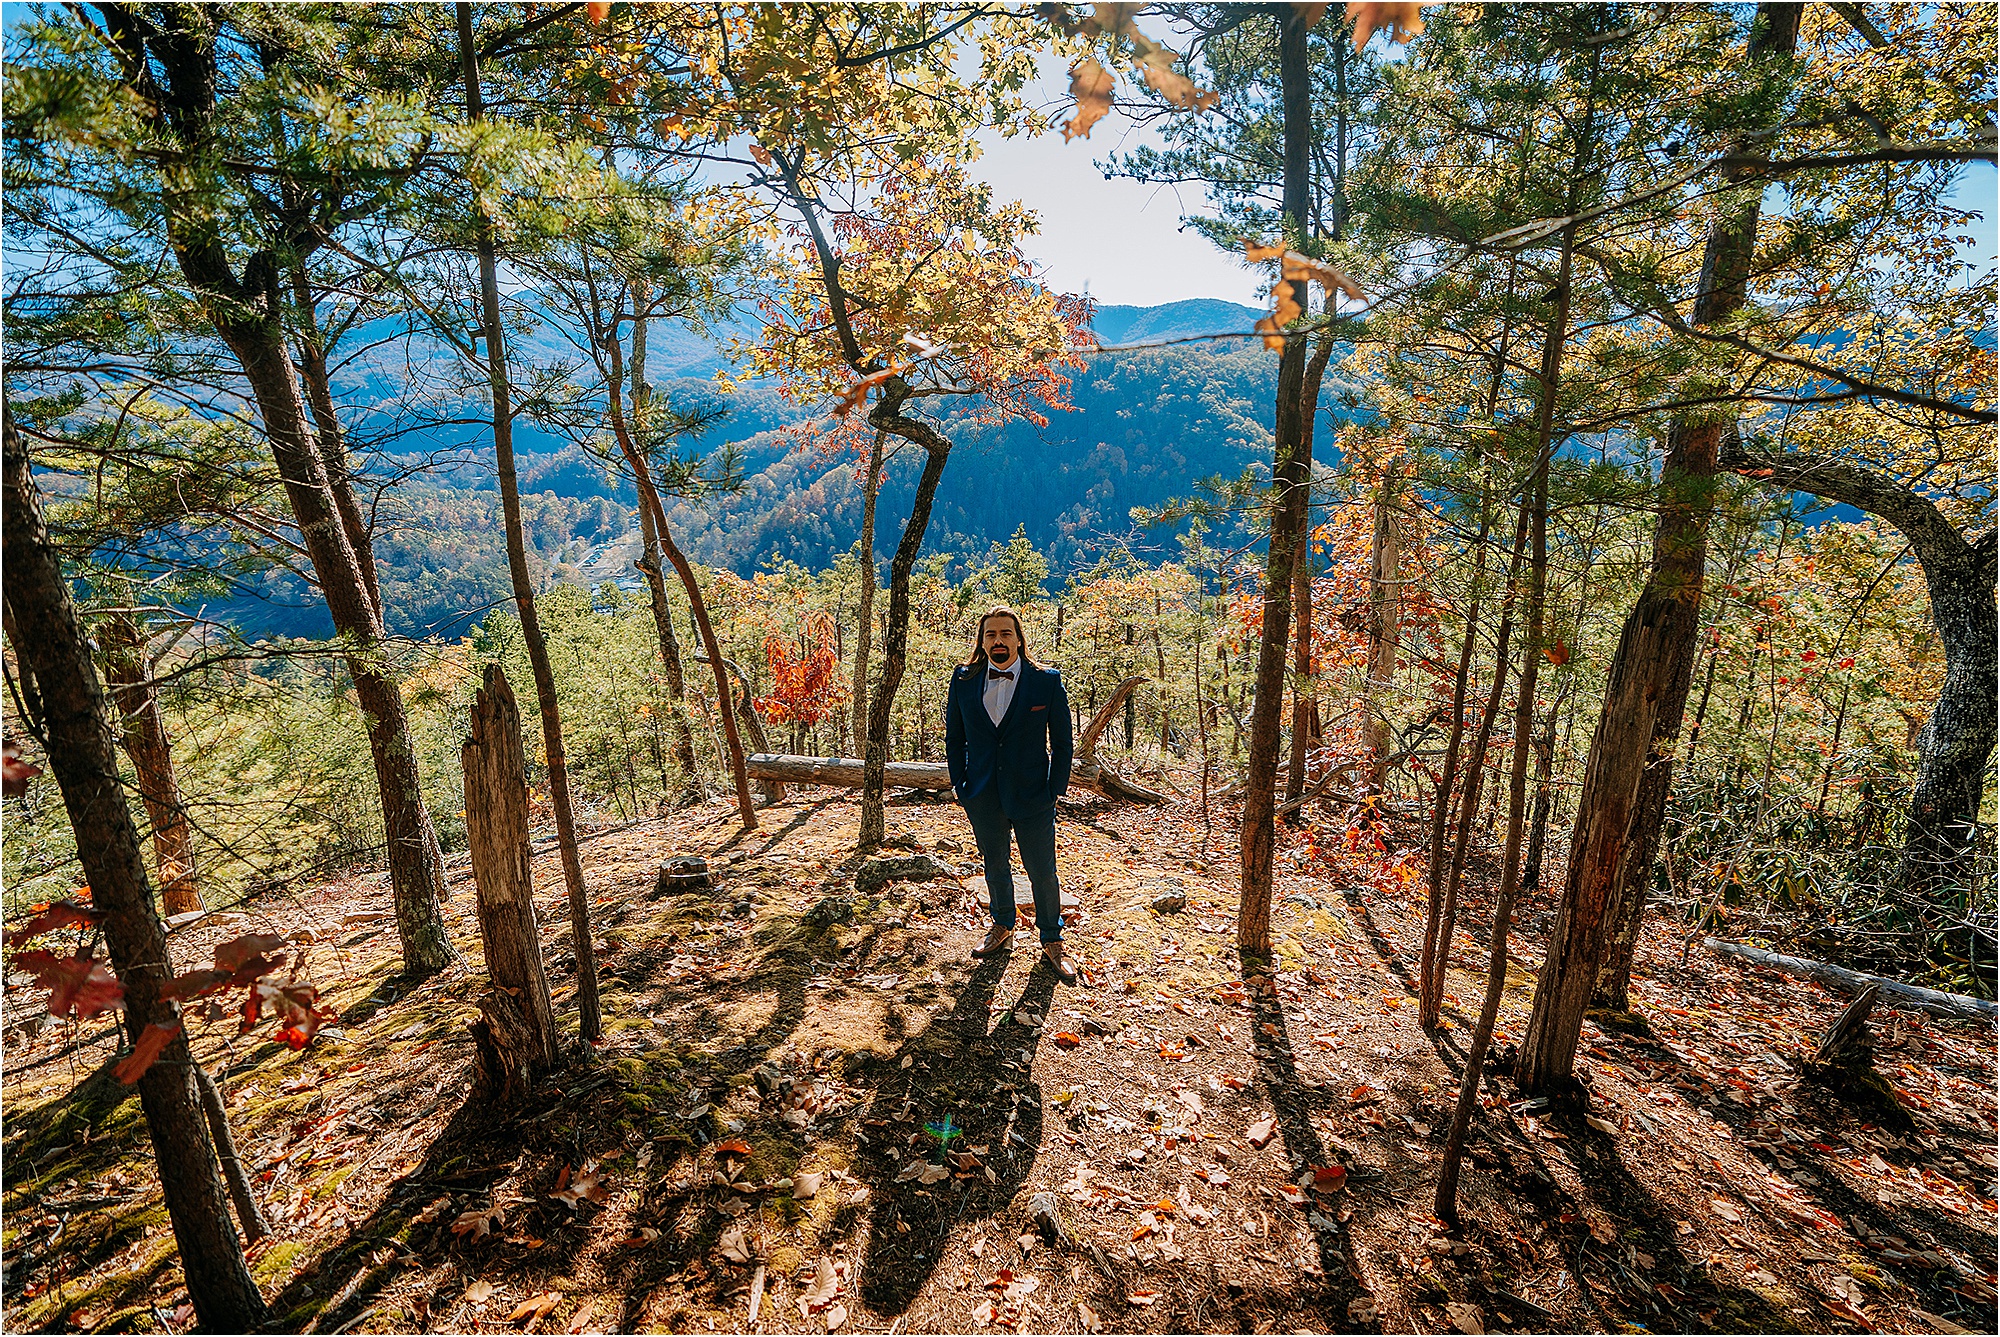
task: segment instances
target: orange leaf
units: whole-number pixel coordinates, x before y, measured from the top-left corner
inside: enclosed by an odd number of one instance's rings
[[[1064,1031],[1055,1033],[1051,1038],[1059,1047],[1070,1048],[1077,1046],[1081,1041],[1079,1036],[1070,1032]]]
[[[1420,14],[1421,5],[1411,0],[1361,0],[1345,4],[1345,15],[1353,24],[1355,51],[1359,54],[1377,31],[1388,30],[1393,41],[1405,43],[1423,32],[1425,24]]]
[[[1545,654],[1552,664],[1559,667],[1568,663],[1570,658],[1570,651],[1559,637],[1552,645],[1545,650]]]
[[[1091,128],[1110,111],[1115,80],[1095,59],[1087,59],[1070,69],[1071,80],[1070,91],[1077,104],[1075,114],[1063,124],[1065,142],[1077,137],[1088,138]]]
[[[177,1020],[169,1024],[153,1023],[148,1025],[134,1044],[132,1053],[114,1068],[114,1074],[121,1083],[128,1085],[135,1083],[153,1063],[163,1048],[182,1032],[182,1023]]]
[[[752,1149],[742,1141],[733,1139],[716,1144],[714,1154],[718,1156],[733,1155],[744,1157],[752,1156]]]
[[[611,6],[608,0],[590,0],[586,5],[588,20],[594,24],[604,22],[608,17]]]

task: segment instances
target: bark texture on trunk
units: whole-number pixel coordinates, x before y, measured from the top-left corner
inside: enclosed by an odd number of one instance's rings
[[[463,770],[468,840],[489,989],[479,999],[482,1017],[473,1027],[481,1062],[481,1077],[489,1093],[502,1102],[510,1100],[532,1076],[555,1066],[558,1056],[556,1030],[535,908],[526,796],[526,767],[518,702],[499,664],[489,664],[471,710],[468,734],[463,745]]]
[[[1402,613],[1401,532],[1398,504],[1399,460],[1393,457],[1383,465],[1377,490],[1369,585],[1369,651],[1364,709],[1364,738],[1371,757],[1367,791],[1378,795],[1384,792],[1394,741],[1388,718],[1388,699],[1393,690],[1396,662],[1400,649],[1400,626]]]
[[[218,1087],[204,1066],[197,1062],[191,1065],[212,1140],[217,1152],[220,1166],[245,1242],[251,1245],[272,1233],[255,1195],[254,1189],[237,1153],[225,1106]]]
[[[909,579],[922,545],[937,490],[952,447],[951,441],[922,420],[905,416],[901,411],[909,389],[899,378],[890,377],[868,421],[878,429],[924,448],[927,457],[915,491],[911,511],[890,566],[889,604],[884,637],[881,679],[870,699],[864,753],[863,799],[858,844],[863,849],[874,849],[886,839],[885,780],[891,710],[905,672],[910,607]]]
[[[1671,423],[1660,488],[1661,502],[1649,579],[1621,635],[1580,795],[1569,870],[1554,935],[1538,986],[1518,1072],[1524,1090],[1568,1086],[1584,1011],[1596,996],[1626,997],[1630,957],[1616,979],[1601,978],[1613,928],[1628,921],[1635,942],[1653,853],[1657,845],[1696,653],[1716,466],[1725,425],[1719,418],[1683,418]],[[1759,223],[1761,193],[1755,183],[1743,186],[1740,202],[1710,227],[1693,311],[1696,325],[1713,325],[1743,308]],[[1751,65],[1791,52],[1797,43],[1800,4],[1760,3],[1746,50]]]
[[[154,904],[140,843],[120,780],[109,712],[73,602],[49,540],[24,445],[4,407],[0,407],[0,517],[0,559],[16,624],[15,651],[41,684],[49,759],[76,839],[78,858],[103,919],[111,966],[124,986],[124,1026],[134,1042],[150,1024],[177,1024],[180,1008],[161,994],[170,976],[164,928]],[[250,1332],[263,1321],[265,1306],[244,1261],[210,1137],[185,1033],[178,1033],[137,1083],[189,1296],[204,1330]]]
[[[1238,954],[1263,960],[1271,954],[1270,923],[1275,832],[1276,782],[1292,608],[1291,587],[1296,550],[1306,534],[1311,462],[1303,394],[1309,343],[1303,337],[1288,337],[1281,354],[1276,395],[1271,529],[1267,556],[1240,839],[1241,885],[1237,922]],[[1279,13],[1279,59],[1284,131],[1283,209],[1288,236],[1303,236],[1309,209],[1311,113],[1307,15],[1296,7]],[[1302,309],[1310,309],[1304,280],[1291,283],[1292,297]]]
[[[642,503],[638,508],[641,521],[643,553],[635,564],[647,578],[650,605],[668,689],[675,761],[684,775],[683,800],[699,803],[705,793],[694,751],[692,732],[686,708],[684,669],[664,576],[664,561],[651,506]]]
[[[400,693],[382,653],[380,613],[361,558],[351,541],[286,346],[278,246],[252,253],[238,279],[216,210],[208,208],[199,188],[166,196],[165,233],[188,284],[208,302],[207,316],[243,370],[334,627],[352,646],[347,663],[366,723],[382,806],[389,867],[404,965],[411,973],[429,973],[455,959],[439,908],[446,887],[439,844],[419,787],[415,754]],[[107,39],[125,83],[165,142],[188,146],[174,161],[199,177],[209,167],[201,158],[217,133],[218,93],[214,15],[196,6],[176,10],[178,22],[163,30],[139,27],[121,6],[103,10]],[[317,224],[307,222],[282,242],[293,263],[301,262],[320,241]]]
[[[851,694],[852,734],[857,751],[864,751],[869,711],[869,671],[873,645],[874,600],[876,592],[875,558],[874,553],[876,512],[883,466],[883,448],[887,432],[877,429],[863,485],[863,515],[860,545],[861,555],[860,585],[856,627],[856,644]],[[1059,607],[1057,640],[1059,649],[1061,613]]]
[[[1996,700],[2000,700],[2000,637],[1996,637],[1996,553],[2000,553],[2000,534],[1990,528],[1969,541],[1922,495],[1886,474],[1828,456],[1792,451],[1753,451],[1732,437],[1723,446],[1722,467],[1788,490],[1804,491],[1867,511],[1897,528],[1922,566],[1936,626],[1946,654],[1946,672],[1938,700],[1918,735],[1919,763],[1898,879],[1919,893],[1970,881],[1975,876],[1973,830],[1996,744]]]
[[[540,628],[527,556],[512,439],[512,405],[504,326],[499,303],[496,254],[490,218],[476,212],[475,225],[481,289],[482,328],[490,392],[497,475],[501,494],[512,588],[535,684],[558,846],[568,894],[578,990],[580,1037],[587,1045],[602,1032],[588,891],[580,864],[559,704],[545,638]],[[468,122],[483,120],[483,106],[473,30],[472,6],[460,0],[456,13]]]
[[[106,684],[121,721],[121,741],[131,762],[151,828],[153,851],[163,911],[168,916],[199,911],[204,908],[199,892],[189,820],[181,798],[169,740],[141,630],[123,615],[108,620],[98,637],[105,664]]]
[[[682,805],[700,803],[707,794],[696,759],[685,694],[685,679],[679,642],[665,583],[663,556],[653,516],[658,497],[656,492],[651,506],[642,499],[637,508],[641,524],[642,554],[635,564],[645,577],[668,691],[675,762],[682,770],[684,789],[679,798]],[[652,388],[646,377],[647,304],[651,288],[643,279],[633,281],[634,312],[631,367],[632,431],[642,449],[651,412]],[[613,376],[617,380],[616,355],[613,349]]]

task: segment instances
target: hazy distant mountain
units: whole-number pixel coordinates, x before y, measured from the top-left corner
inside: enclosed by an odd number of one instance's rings
[[[1170,535],[1134,535],[1129,512],[1192,493],[1205,478],[1269,467],[1277,359],[1254,340],[1226,338],[1095,354],[1072,382],[1073,411],[1053,413],[1047,426],[942,424],[955,443],[926,540],[926,551],[979,555],[1023,524],[1058,576],[1088,565],[1118,537],[1169,547]],[[854,459],[828,460],[779,430],[812,416],[763,385],[747,384],[725,398],[712,377],[726,363],[717,345],[682,331],[656,328],[649,342],[656,392],[683,406],[704,401],[727,403],[730,415],[699,443],[706,450],[735,442],[742,454],[745,484],[735,494],[674,506],[671,517],[681,544],[696,560],[749,574],[774,555],[818,568],[852,546],[861,527]],[[396,519],[376,544],[386,605],[396,631],[454,635],[509,593],[493,475],[483,463],[487,428],[463,422],[399,444],[403,450],[469,445],[473,463],[401,483],[388,499]],[[634,496],[599,460],[522,422],[516,424],[522,486],[536,564],[561,580],[628,579]],[[1245,333],[1264,312],[1223,301],[1200,299],[1153,307],[1101,307],[1094,325],[1100,343],[1127,345]],[[328,634],[323,608],[298,581],[272,576],[266,600],[240,600],[220,612],[253,634]],[[885,563],[900,535],[921,460],[913,447],[891,462],[878,512],[877,555]],[[522,365],[578,356],[544,330],[519,346]],[[391,406],[395,388],[380,367],[345,402]]]

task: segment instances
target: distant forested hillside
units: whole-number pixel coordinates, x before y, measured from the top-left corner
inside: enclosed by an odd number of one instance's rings
[[[925,551],[979,554],[1023,525],[1058,575],[1089,565],[1107,543],[1130,533],[1130,510],[1192,493],[1204,479],[1269,466],[1276,361],[1253,339],[1225,338],[1096,354],[1073,381],[1073,412],[1053,414],[1047,426],[956,424],[949,430],[956,445],[931,522]],[[724,397],[711,377],[725,364],[713,346],[690,337],[656,341],[657,391],[680,407],[726,402],[731,413],[696,443],[707,452],[734,442],[742,454],[744,478],[740,491],[674,507],[675,534],[693,559],[748,575],[774,555],[816,568],[852,546],[860,532],[861,500],[854,458],[830,458],[811,447],[811,434],[782,430],[811,416],[755,383]],[[400,446],[402,451],[460,446],[469,461],[399,481],[385,496],[376,547],[387,606],[399,634],[452,636],[510,594],[486,431],[462,426]],[[542,577],[593,582],[632,574],[620,543],[634,529],[632,490],[585,449],[538,431],[524,420],[516,428],[532,559]],[[1246,332],[1261,312],[1218,300],[1195,300],[1158,307],[1101,307],[1095,329],[1106,346]],[[281,572],[265,579],[262,599],[243,598],[209,610],[254,635],[327,635],[324,607],[294,576]],[[881,504],[876,553],[885,561],[897,540],[921,461],[909,452],[891,462]],[[394,391],[375,370],[368,387],[375,402],[391,403]],[[562,348],[528,343],[527,359],[558,360]]]

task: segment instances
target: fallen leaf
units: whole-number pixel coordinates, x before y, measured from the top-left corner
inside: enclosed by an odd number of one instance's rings
[[[548,1291],[530,1297],[519,1304],[508,1316],[507,1322],[537,1321],[552,1311],[561,1300],[560,1292]]]
[[[1306,1194],[1295,1185],[1287,1183],[1278,1186],[1276,1191],[1287,1204],[1296,1206],[1304,1204],[1306,1200]]]
[[[1363,1325],[1375,1322],[1378,1316],[1378,1307],[1372,1297],[1364,1295],[1349,1301],[1348,1312],[1351,1321],[1358,1325]]]
[[[830,1306],[825,1315],[826,1327],[828,1332],[838,1331],[844,1324],[848,1317],[848,1311],[843,1304],[837,1302]]]
[[[587,1163],[573,1174],[567,1166],[560,1174],[556,1188],[550,1196],[575,1210],[586,1200],[603,1205],[609,1202],[610,1193],[608,1185],[591,1162]]]
[[[808,1200],[816,1196],[820,1190],[824,1180],[824,1172],[808,1172],[796,1175],[793,1181],[792,1197],[799,1200]]]
[[[467,1210],[459,1215],[451,1226],[452,1234],[477,1238],[493,1233],[501,1222],[505,1208],[496,1205],[488,1208]]]
[[[597,1308],[597,1299],[593,1297],[585,1300],[566,1325],[566,1332],[573,1334],[581,1333],[589,1323]]]
[[[1446,1312],[1452,1324],[1458,1331],[1471,1337],[1477,1337],[1484,1333],[1483,1313],[1480,1307],[1472,1303],[1454,1302],[1446,1304]]]
[[[1276,1125],[1275,1116],[1267,1116],[1250,1125],[1246,1133],[1246,1139],[1253,1148],[1262,1149],[1275,1137]]]
[[[753,1259],[753,1248],[746,1225],[741,1219],[736,1219],[726,1228],[718,1240],[717,1251],[728,1261],[745,1264]]]
[[[802,1316],[827,1307],[839,1290],[840,1282],[831,1260],[823,1255],[818,1262],[814,1279],[798,1300]]]
[[[482,1305],[492,1298],[496,1288],[488,1281],[481,1279],[469,1284],[461,1297],[464,1302],[475,1305]]]
[[[1218,1188],[1227,1188],[1232,1182],[1226,1170],[1219,1166],[1204,1166],[1196,1168],[1195,1173],[1211,1186]]]
[[[1083,1331],[1089,1333],[1100,1333],[1103,1329],[1103,1325],[1095,1311],[1084,1301],[1078,1300],[1076,1304],[1079,1323]]]
[[[1718,1217],[1733,1223],[1741,1223],[1744,1219],[1740,1208],[1733,1203],[1719,1198],[1711,1198],[1711,1205],[1712,1209]]]
[[[752,1150],[747,1144],[740,1140],[729,1140],[717,1143],[714,1149],[714,1154],[719,1157],[726,1156],[737,1156],[747,1158],[752,1155]]]
[[[1619,1130],[1617,1125],[1595,1115],[1585,1115],[1585,1122],[1590,1128],[1608,1135],[1616,1135]]]
[[[973,1318],[983,1325],[991,1325],[999,1315],[998,1307],[993,1300],[988,1299],[981,1302],[973,1311]]]
[[[1312,1167],[1313,1185],[1314,1192],[1331,1193],[1342,1191],[1345,1187],[1348,1173],[1346,1167],[1338,1165]]]
[[[1081,1037],[1074,1033],[1066,1031],[1053,1033],[1051,1039],[1061,1048],[1073,1048],[1081,1043]]]
[[[1183,1089],[1176,1092],[1176,1098],[1198,1117],[1205,1113],[1204,1103],[1198,1093],[1191,1089]]]
[[[1157,1298],[1156,1292],[1148,1291],[1133,1291],[1128,1294],[1127,1301],[1129,1305],[1145,1307],[1153,1305]]]

